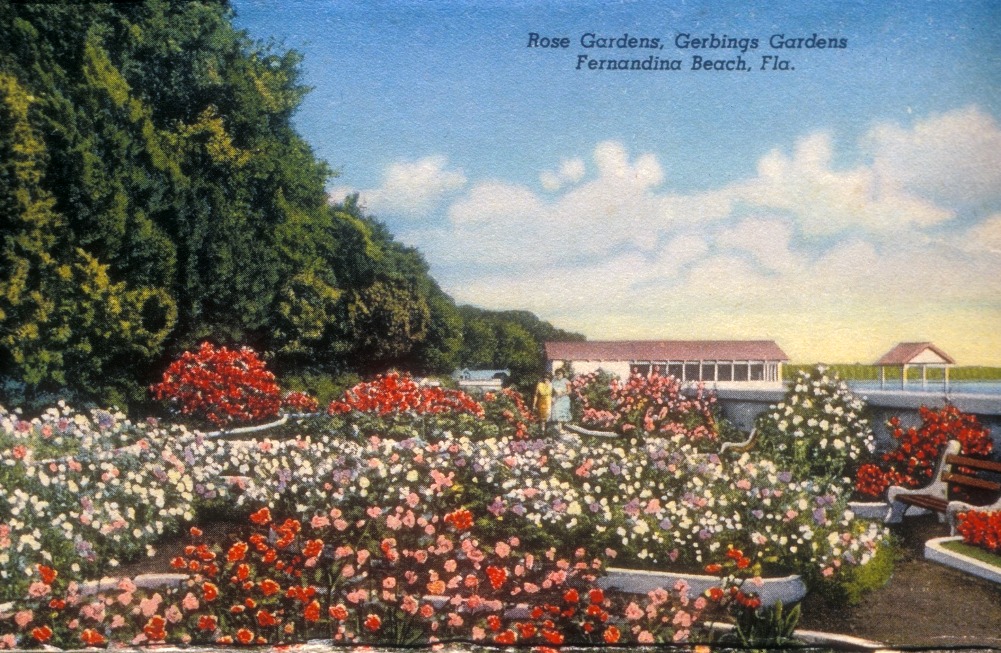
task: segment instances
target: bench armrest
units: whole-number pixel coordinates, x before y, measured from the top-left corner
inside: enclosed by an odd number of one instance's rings
[[[962,501],[954,500],[949,502],[946,508],[947,519],[950,525],[950,535],[955,535],[958,514],[972,510],[986,512],[991,512],[1001,510],[1001,497],[998,497],[993,503],[985,505],[977,506]]]

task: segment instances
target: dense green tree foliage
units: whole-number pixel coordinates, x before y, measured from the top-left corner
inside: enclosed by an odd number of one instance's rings
[[[356,197],[331,206],[324,189],[332,173],[295,131],[290,120],[307,90],[299,81],[299,55],[256,43],[234,27],[227,2],[147,0],[127,3],[0,3],[0,400],[18,403],[73,389],[86,398],[127,403],[140,402],[169,359],[205,340],[227,345],[248,345],[267,354],[275,369],[373,372],[399,366],[417,373],[445,373],[460,365],[490,364],[535,373],[541,364],[541,341],[557,332],[530,314],[459,310],[431,277],[421,253],[396,241],[384,226],[359,208]]]
[[[543,346],[546,341],[576,341],[585,340],[583,335],[559,329],[526,311],[489,311],[471,306],[460,306],[459,311],[462,318],[463,334],[459,357],[463,364],[472,368],[511,369],[513,383],[524,389],[533,388],[544,368],[544,351]]]

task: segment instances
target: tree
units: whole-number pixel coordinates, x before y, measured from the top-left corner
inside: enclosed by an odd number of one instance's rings
[[[0,267],[0,362],[13,374],[6,380],[19,387],[13,392],[52,391],[69,384],[106,388],[104,378],[115,374],[131,360],[151,358],[172,328],[176,313],[170,298],[157,288],[135,287],[110,279],[107,266],[65,238],[66,221],[55,209],[55,201],[43,185],[47,150],[28,118],[35,100],[13,76],[0,73],[0,123],[4,140],[0,143],[0,204],[3,208],[3,231]],[[117,391],[136,390],[135,386],[112,386]]]

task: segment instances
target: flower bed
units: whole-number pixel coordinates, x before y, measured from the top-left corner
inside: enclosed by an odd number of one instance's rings
[[[37,586],[40,567],[57,569],[62,583],[102,576],[119,561],[150,553],[158,540],[203,513],[224,507],[228,518],[249,517],[265,509],[301,524],[293,539],[313,529],[326,534],[312,538],[360,550],[351,536],[394,540],[398,552],[428,549],[423,537],[450,529],[458,539],[451,544],[481,550],[483,541],[515,548],[523,558],[587,562],[589,576],[605,565],[699,571],[738,550],[742,578],[799,572],[806,583],[835,582],[844,572],[867,564],[883,545],[887,532],[879,525],[853,518],[841,485],[817,481],[751,451],[731,460],[701,449],[706,438],[661,432],[614,440],[572,436],[533,439],[517,397],[505,393],[487,401],[487,409],[466,396],[429,394],[403,377],[384,378],[352,395],[353,407],[302,426],[287,426],[282,439],[254,433],[255,440],[213,440],[198,432],[150,421],[136,424],[107,412],[80,415],[63,406],[31,421],[4,411],[0,441],[0,474],[8,491],[0,495],[0,598],[20,598]],[[188,570],[198,574],[209,560],[187,560]],[[40,453],[63,456],[45,465],[34,464]],[[364,633],[364,614],[351,634]],[[367,556],[378,555],[371,539]],[[331,588],[331,578],[313,584]]]
[[[29,580],[26,574],[38,564],[57,564],[77,578],[94,577],[114,568],[122,561],[151,553],[156,542],[195,517],[197,507],[218,499],[225,491],[214,469],[195,464],[200,459],[205,438],[177,426],[164,426],[154,420],[135,424],[119,414],[101,410],[82,415],[61,404],[30,421],[0,408],[0,502],[0,599],[19,596]]]
[[[973,510],[958,515],[956,532],[961,536],[964,543],[976,547],[993,554],[1001,554],[1001,511],[994,511],[990,512],[984,511]]]
[[[989,430],[980,424],[976,416],[964,413],[951,405],[947,405],[937,411],[924,406],[919,409],[921,420],[920,426],[903,429],[898,417],[891,418],[889,422],[893,437],[899,443],[894,449],[885,453],[878,464],[865,464],[858,468],[856,479],[856,489],[862,497],[881,497],[892,484],[915,489],[931,481],[937,462],[941,459],[947,443],[951,440],[960,441],[960,454],[970,456],[990,456],[993,446]]]
[[[634,374],[624,381],[602,371],[574,377],[571,384],[571,391],[584,426],[592,429],[616,431],[630,436],[643,433],[663,435],[684,435],[694,442],[700,441],[709,442],[719,439],[713,412],[717,398],[699,385],[694,396],[690,397],[681,393],[681,381],[672,376]]]
[[[291,518],[274,520],[266,507],[250,515],[253,526],[246,535],[220,547],[197,541],[203,533],[192,528],[193,543],[172,564],[187,571],[186,580],[144,590],[128,578],[94,595],[83,592],[75,582],[62,582],[56,569],[39,565],[27,599],[14,608],[13,617],[0,621],[0,647],[82,643],[90,647],[108,644],[281,644],[322,637],[336,642],[410,646],[446,641],[480,642],[493,645],[648,644],[709,640],[712,631],[702,622],[703,613],[718,615],[746,598],[740,590],[708,596],[689,596],[688,587],[653,591],[643,598],[614,596],[593,585],[602,568],[599,560],[588,560],[580,550],[568,561],[550,551],[538,556],[520,550],[516,537],[484,545],[471,534],[472,516],[463,510],[428,519],[414,515],[405,505],[394,510],[372,515],[350,531],[339,527],[337,512],[303,523]],[[508,607],[518,604],[517,616]]]
[[[374,437],[358,440],[342,433],[273,441],[217,442],[178,429],[169,439],[164,430],[140,427],[134,433],[157,445],[133,466],[136,480],[128,484],[136,511],[147,489],[137,479],[143,474],[167,474],[164,461],[171,460],[172,478],[183,488],[173,500],[157,500],[174,519],[193,517],[194,501],[226,500],[231,509],[247,512],[260,504],[292,514],[324,513],[335,505],[353,519],[400,496],[426,511],[446,512],[464,506],[480,506],[479,527],[496,536],[524,532],[536,543],[568,549],[574,541],[585,541],[596,552],[616,550],[621,561],[650,566],[686,564],[698,568],[730,543],[744,548],[767,566],[830,574],[843,564],[865,563],[880,542],[881,531],[854,521],[844,511],[844,497],[809,480],[799,480],[767,460],[755,461],[749,453],[729,464],[713,454],[700,454],[682,437],[628,442],[594,441],[568,436],[553,440],[485,439],[443,434],[435,443],[413,438],[397,441]],[[143,544],[151,544],[168,523],[160,517],[140,526],[151,534]],[[221,479],[228,475],[247,477],[236,497]],[[105,494],[95,495],[84,511],[105,509]],[[63,485],[74,482],[73,469],[66,470]],[[26,479],[12,486],[29,488]],[[62,498],[77,503],[80,496]],[[161,520],[161,529],[149,528]]]
[[[936,538],[926,542],[924,555],[928,559],[978,577],[997,583],[1001,583],[1001,556],[984,554],[984,550],[974,546],[964,545],[961,536]]]

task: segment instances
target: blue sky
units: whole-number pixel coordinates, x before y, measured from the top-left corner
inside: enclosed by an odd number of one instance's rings
[[[598,338],[774,338],[796,361],[870,362],[898,341],[933,340],[964,364],[1001,364],[1001,5],[995,2],[812,3],[590,2],[361,2],[236,0],[237,24],[255,37],[303,52],[304,82],[314,88],[294,120],[301,133],[340,175],[328,184],[335,199],[351,191],[404,242],[422,250],[439,282],[457,301],[495,309],[524,308],[562,327]],[[682,71],[577,71],[581,54],[597,59],[680,58]],[[678,34],[759,39],[758,49],[694,49],[676,47]],[[654,50],[584,48],[581,36],[659,38],[665,47]],[[771,36],[808,37],[847,39],[847,48],[778,50],[770,46]],[[747,60],[747,71],[692,71],[694,57]],[[570,38],[568,49],[527,48],[531,32]],[[794,71],[760,71],[763,54],[789,60]]]

